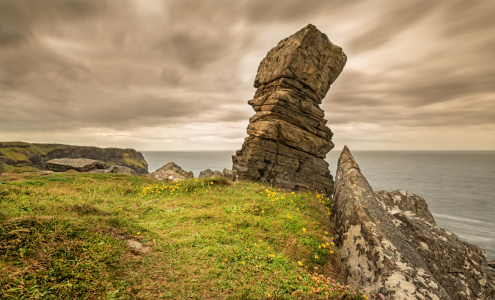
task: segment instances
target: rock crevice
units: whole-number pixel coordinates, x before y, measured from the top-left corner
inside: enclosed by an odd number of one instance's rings
[[[233,167],[240,179],[255,180],[277,184],[281,187],[294,189],[311,188],[331,194],[333,190],[333,179],[328,169],[328,164],[324,159],[326,155],[334,146],[331,140],[333,133],[326,125],[324,118],[324,112],[319,106],[331,85],[342,71],[347,59],[341,48],[331,43],[326,35],[310,24],[291,36],[279,42],[277,46],[270,50],[260,63],[254,85],[257,89],[252,100],[248,101],[256,113],[250,120],[247,130],[248,135],[242,147],[233,157]]]

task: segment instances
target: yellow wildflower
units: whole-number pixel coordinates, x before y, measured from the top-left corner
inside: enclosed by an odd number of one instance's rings
[[[297,262],[299,266],[303,266],[303,263],[300,261]]]
[[[326,231],[325,230],[325,234],[328,235],[328,232]]]
[[[304,231],[302,232],[306,232],[306,228],[301,229]]]
[[[315,259],[318,259],[319,258],[318,255],[315,254]]]

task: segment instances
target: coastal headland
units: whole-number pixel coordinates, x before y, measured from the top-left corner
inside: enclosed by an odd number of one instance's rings
[[[0,299],[295,299],[415,299],[442,300],[495,299],[495,262],[487,260],[484,250],[461,240],[449,230],[438,227],[425,199],[404,190],[374,192],[347,146],[342,151],[334,181],[324,157],[333,148],[332,135],[319,105],[345,65],[348,56],[313,25],[309,25],[274,46],[260,63],[255,82],[256,94],[249,103],[256,112],[247,128],[248,136],[233,159],[233,170],[203,170],[199,178],[171,161],[151,174],[142,153],[131,149],[108,148],[15,142],[0,142]]]

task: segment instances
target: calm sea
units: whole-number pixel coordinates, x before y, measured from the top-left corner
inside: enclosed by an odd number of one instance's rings
[[[367,179],[375,191],[382,190],[392,191],[399,189],[404,189],[425,198],[434,217],[440,227],[446,228],[457,234],[463,240],[480,246],[485,249],[489,259],[495,259],[495,151],[351,151]],[[232,169],[231,155],[236,151],[216,151],[184,152],[142,152],[149,165],[150,172],[155,170],[169,162],[174,162],[185,170],[190,171],[197,177],[200,171],[208,169],[221,171],[225,168]],[[332,150],[327,159],[333,176],[337,166],[337,161],[340,151]]]

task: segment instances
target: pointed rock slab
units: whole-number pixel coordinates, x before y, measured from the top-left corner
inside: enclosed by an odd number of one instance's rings
[[[317,102],[320,103],[328,91],[331,85],[340,74],[347,60],[347,56],[344,53],[341,48],[331,43],[327,36],[321,32],[313,25],[309,24],[291,36],[279,42],[277,46],[270,50],[267,55],[260,63],[255,81],[254,87],[258,88],[280,78],[296,79],[309,88],[317,95]]]
[[[335,219],[339,234],[337,241],[340,255],[345,259],[350,275],[348,280],[353,287],[364,290],[368,293],[381,293],[388,299],[453,299],[458,300],[481,299],[495,299],[494,284],[484,250],[461,240],[453,233],[437,226],[425,200],[418,196],[404,190],[391,192],[381,191],[375,194],[369,185],[347,147],[345,147],[340,157],[335,185]]]
[[[423,259],[410,244],[407,239],[397,228],[388,213],[376,198],[373,191],[347,147],[342,152],[339,158],[334,191],[334,209],[338,234],[337,245],[341,256],[345,261],[349,272],[348,283],[355,288],[363,290],[367,295],[381,293],[388,299],[451,299],[445,290],[431,273]]]

